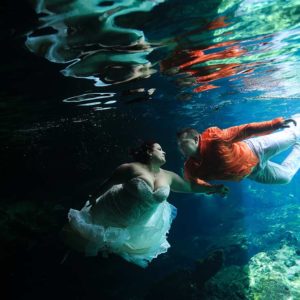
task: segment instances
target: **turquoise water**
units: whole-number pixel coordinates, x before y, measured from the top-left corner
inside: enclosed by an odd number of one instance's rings
[[[48,299],[55,297],[113,299],[204,299],[299,299],[299,196],[299,173],[288,186],[268,186],[245,180],[240,183],[225,183],[231,188],[227,199],[197,195],[171,194],[170,201],[179,209],[169,236],[170,250],[153,261],[147,269],[142,270],[113,256],[108,259],[86,257],[72,252],[64,259],[67,249],[60,241],[59,233],[66,220],[66,213],[70,207],[81,208],[88,194],[117,166],[128,160],[127,149],[141,139],[156,139],[167,153],[166,168],[181,174],[183,159],[176,147],[175,130],[192,125],[201,131],[210,126],[228,127],[249,122],[269,120],[279,116],[287,117],[300,111],[299,1],[258,1],[254,0],[234,1],[77,1],[18,1],[14,7],[7,1],[4,5],[1,34],[2,48],[1,79],[1,158],[2,172],[1,207],[1,237],[4,246],[1,252],[1,260],[5,266],[3,274],[9,288],[7,299],[40,298],[41,293]],[[204,260],[217,250],[222,250],[221,263],[216,259]],[[285,153],[278,157],[278,162],[285,157]]]

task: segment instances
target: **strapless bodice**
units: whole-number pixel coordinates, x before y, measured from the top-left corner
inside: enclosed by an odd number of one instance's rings
[[[97,203],[91,210],[91,215],[99,222],[100,218],[102,225],[107,220],[110,226],[116,225],[117,226],[127,226],[132,223],[138,224],[138,223],[146,221],[152,214],[154,210],[168,198],[170,191],[170,186],[161,186],[154,190],[149,185],[146,181],[139,177],[135,177],[125,183],[116,185],[114,186],[103,195],[97,199]]]
[[[170,191],[170,189],[169,185],[160,186],[154,190],[152,188],[145,180],[139,177],[136,177],[123,184],[124,191],[125,190],[131,191],[136,192],[137,192],[135,196],[139,197],[144,196],[143,199],[150,199],[156,202],[161,202],[167,199],[169,195]],[[136,188],[138,190],[135,190],[135,186]]]

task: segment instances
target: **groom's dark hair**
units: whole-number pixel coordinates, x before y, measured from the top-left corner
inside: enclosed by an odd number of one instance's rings
[[[177,139],[183,138],[181,137],[184,135],[188,138],[194,138],[199,136],[199,132],[196,129],[192,128],[186,128],[179,130],[177,133]]]

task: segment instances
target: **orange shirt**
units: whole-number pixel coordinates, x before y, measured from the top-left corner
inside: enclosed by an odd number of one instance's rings
[[[251,137],[269,134],[270,133],[279,128],[283,121],[281,117],[270,121],[254,123],[231,127],[223,130],[217,127],[211,127],[205,130],[199,137],[199,146],[198,150],[200,155],[200,159],[198,159],[191,157],[185,162],[184,169],[184,174],[186,179],[194,182],[200,185],[207,186],[212,186],[204,180],[229,180],[238,181],[250,174],[254,167],[258,164],[259,160],[255,154],[243,140]]]

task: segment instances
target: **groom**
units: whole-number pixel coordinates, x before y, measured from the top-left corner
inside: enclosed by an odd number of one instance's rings
[[[270,121],[254,123],[231,127],[223,130],[217,127],[210,127],[200,134],[195,128],[186,128],[177,133],[178,148],[187,159],[184,165],[184,174],[186,179],[199,185],[212,187],[213,185],[207,182],[210,180],[224,180],[239,181],[247,177],[248,178],[255,181],[268,184],[284,184],[289,183],[300,167],[300,114],[292,116],[294,118],[285,120],[281,117]],[[292,151],[282,163],[279,164],[269,161],[269,159],[292,146]],[[224,186],[222,190],[223,195],[228,194],[228,188]],[[279,129],[285,129],[278,132],[272,133]],[[291,127],[289,123],[294,123]]]

